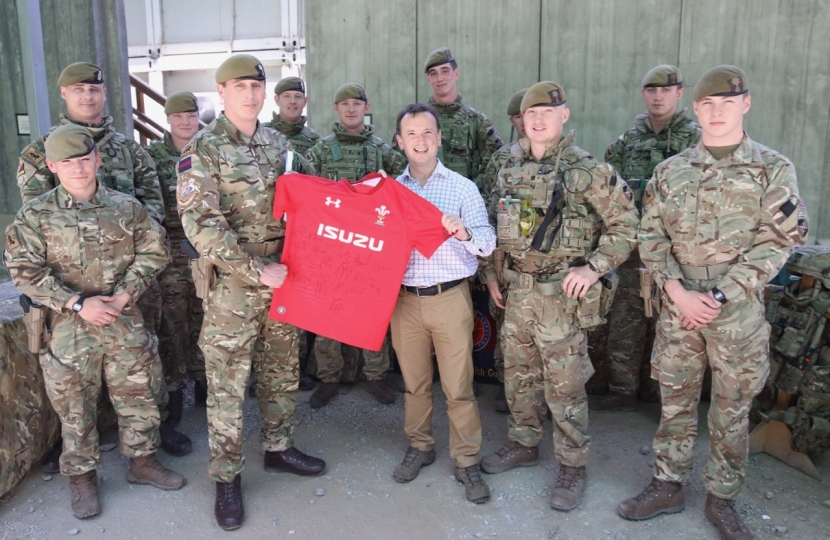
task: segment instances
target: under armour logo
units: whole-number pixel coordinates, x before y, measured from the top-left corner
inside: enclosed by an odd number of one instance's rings
[[[341,203],[341,199],[333,200],[330,198],[332,197],[326,197],[326,205],[333,205],[336,207],[334,208],[339,208]]]

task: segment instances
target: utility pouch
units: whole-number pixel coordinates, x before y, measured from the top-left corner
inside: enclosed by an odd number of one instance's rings
[[[181,252],[188,258],[194,283],[196,296],[201,299],[206,299],[213,284],[215,279],[214,264],[201,256],[189,240],[186,239],[181,242]]]
[[[497,232],[499,241],[515,239],[521,239],[520,225],[521,199],[499,199],[499,207],[497,215]]]
[[[830,412],[830,366],[811,366],[804,375],[799,386],[798,408],[811,415],[816,415],[827,416]]]
[[[592,285],[584,297],[578,300],[578,304],[576,310],[576,323],[581,329],[585,330],[592,329],[606,322],[605,316],[610,310],[617,288],[619,281],[619,277],[614,272],[610,272],[598,278],[600,279]]]
[[[27,334],[27,347],[29,351],[34,354],[39,354],[42,348],[46,310],[46,306],[34,303],[31,298],[22,294],[19,298],[20,305],[24,312],[23,319]]]

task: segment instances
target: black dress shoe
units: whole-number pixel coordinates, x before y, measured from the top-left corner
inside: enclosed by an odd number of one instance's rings
[[[303,453],[294,447],[282,451],[266,451],[264,461],[265,470],[269,472],[287,472],[303,476],[318,476],[322,474],[326,471],[326,463],[321,459],[310,456]]]
[[[60,472],[59,459],[62,453],[62,438],[59,438],[57,442],[46,454],[42,459],[41,463],[42,465],[42,472],[52,474],[56,474]]]
[[[159,430],[161,441],[160,447],[168,454],[172,456],[182,456],[188,454],[192,451],[192,442],[187,436],[173,428],[168,421],[163,421],[160,426]]]
[[[178,427],[182,419],[183,403],[183,392],[182,388],[177,390],[168,392],[169,398],[167,409],[168,411],[168,416],[167,421],[172,428]]]
[[[215,516],[218,524],[223,530],[231,530],[239,528],[243,524],[244,518],[244,509],[241,488],[241,476],[237,475],[232,482],[228,483],[220,482],[216,482]]]

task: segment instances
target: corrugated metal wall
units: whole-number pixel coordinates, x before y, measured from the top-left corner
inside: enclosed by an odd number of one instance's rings
[[[390,140],[396,114],[407,103],[426,100],[430,92],[422,68],[427,53],[440,46],[450,46],[459,63],[459,89],[467,103],[493,118],[505,139],[511,135],[505,105],[514,91],[540,80],[554,80],[564,85],[572,113],[569,127],[576,129],[578,144],[601,158],[607,145],[632,124],[635,115],[644,111],[639,93],[641,78],[648,69],[663,62],[678,65],[684,74],[688,93],[682,103],[691,108],[691,89],[704,70],[721,63],[734,63],[747,71],[754,103],[745,124],[751,137],[788,155],[798,168],[800,186],[810,212],[814,237],[830,244],[830,188],[824,179],[830,174],[830,41],[826,36],[830,23],[830,3],[823,0],[514,0],[306,0],[306,19],[310,124],[326,135],[336,117],[331,104],[335,89],[344,82],[355,81],[365,85],[378,135]]]

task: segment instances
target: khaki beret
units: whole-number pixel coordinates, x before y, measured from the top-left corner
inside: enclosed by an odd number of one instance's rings
[[[365,90],[361,86],[356,83],[347,83],[339,87],[334,96],[334,103],[338,103],[341,101],[348,99],[357,99],[368,103],[368,99]]]
[[[521,112],[521,103],[524,96],[528,89],[529,88],[525,88],[520,90],[513,95],[508,103],[507,110],[508,116],[512,116]]]
[[[188,112],[198,112],[197,96],[189,92],[183,91],[181,92],[177,92],[167,97],[164,111],[166,115]]]
[[[79,83],[90,84],[103,84],[104,80],[102,71],[100,67],[94,64],[86,62],[80,62],[71,64],[64,69],[61,73],[58,80],[58,85],[64,87]]]
[[[91,153],[96,147],[95,143],[89,131],[84,127],[74,124],[64,124],[52,131],[45,140],[45,150],[47,159],[54,162],[81,157]]]
[[[549,106],[554,107],[566,104],[566,95],[564,90],[559,84],[549,81],[544,81],[535,84],[528,89],[522,99],[520,109],[523,114],[527,109],[536,106]]]
[[[275,94],[278,95],[287,91],[296,91],[306,94],[305,83],[300,77],[287,77],[279,81],[275,87]]]
[[[695,86],[693,90],[693,100],[698,101],[709,96],[734,96],[743,94],[748,92],[748,84],[747,77],[744,71],[737,67],[729,65],[721,65],[707,71],[700,79]]]
[[[424,67],[424,71],[428,72],[430,68],[452,62],[455,60],[449,48],[441,47],[431,52],[427,58]]]
[[[215,82],[221,84],[233,79],[253,80],[264,81],[266,78],[264,69],[261,63],[256,57],[246,54],[236,54],[225,60],[218,68],[215,75]]]
[[[681,86],[683,80],[681,72],[677,67],[670,65],[659,65],[648,71],[644,77],[642,83],[642,87],[658,87]]]

